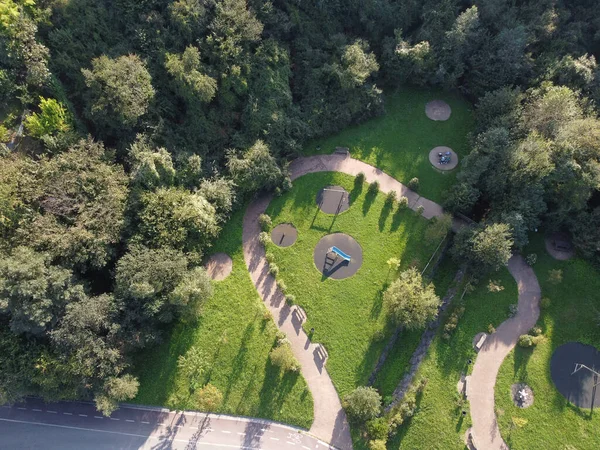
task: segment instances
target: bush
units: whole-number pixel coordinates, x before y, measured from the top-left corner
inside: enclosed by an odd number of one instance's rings
[[[5,143],[9,140],[10,136],[10,135],[7,129],[4,125],[0,125],[0,142]]]
[[[261,214],[258,219],[261,229],[263,232],[269,231],[272,225],[272,220],[270,216],[266,214]]]
[[[518,305],[516,304],[510,304],[509,307],[509,317],[511,318],[516,316],[518,312]]]
[[[370,183],[368,189],[368,194],[373,195],[377,194],[379,191],[379,182],[377,181],[373,181],[375,182]]]
[[[357,174],[355,178],[355,184],[358,185],[359,185],[365,182],[366,177],[364,173],[362,172],[361,172]]]
[[[270,240],[270,238],[269,234],[263,231],[263,232],[260,233],[258,239],[260,243],[265,247]]]
[[[386,444],[386,440],[379,439],[377,440],[373,440],[369,442],[369,450],[386,450],[387,448]]]
[[[264,322],[269,321],[273,319],[273,316],[270,310],[266,309],[263,311],[262,318]]]
[[[286,294],[285,296],[285,300],[287,305],[290,306],[294,305],[295,301],[295,296],[292,294]]]
[[[389,424],[386,418],[381,417],[374,419],[370,420],[367,424],[367,430],[369,437],[373,440],[386,440],[388,436],[389,432]]]
[[[272,276],[276,277],[279,273],[279,269],[277,265],[275,264],[270,264],[269,268],[269,272]]]
[[[548,282],[554,285],[560,284],[562,282],[563,278],[563,273],[562,269],[550,269],[549,271]]]
[[[197,396],[197,406],[199,410],[206,411],[214,411],[218,409],[221,405],[223,400],[223,395],[221,391],[216,387],[212,384],[208,383],[198,391]]]
[[[540,302],[540,307],[541,309],[545,309],[549,308],[551,304],[551,300],[547,297],[543,297]]]
[[[267,252],[265,256],[268,263],[271,264],[275,261],[275,255],[271,252]]]
[[[532,253],[528,255],[527,254],[526,261],[529,266],[534,266],[537,261],[537,255],[536,253]]]
[[[542,335],[542,330],[540,327],[536,326],[535,326],[529,330],[529,334],[532,336],[537,337]]]
[[[465,312],[465,306],[457,306],[449,317],[444,327],[444,332],[442,336],[444,339],[449,340],[451,337],[452,332],[456,329],[459,320]]]
[[[520,336],[518,341],[518,345],[523,348],[528,348],[534,346],[534,342],[531,335],[525,334],[527,335],[522,335]]]
[[[285,295],[286,291],[287,291],[287,287],[286,283],[283,280],[279,279],[277,281],[277,285],[283,294]]]
[[[398,208],[399,210],[408,208],[408,206],[409,202],[407,197],[403,196],[401,196],[398,201]]]
[[[495,327],[491,324],[489,324],[488,327],[488,334],[492,334],[496,331]]]
[[[408,188],[416,192],[419,188],[419,180],[417,177],[413,177],[408,183]]]
[[[377,391],[371,387],[365,387],[361,386],[356,389],[345,397],[343,403],[346,411],[350,420],[356,423],[364,423],[378,416],[381,408],[381,397]]]
[[[397,195],[396,191],[392,190],[387,195],[385,200],[385,204],[390,205],[390,206],[394,204],[396,200],[397,196]]]
[[[424,207],[423,205],[419,205],[416,210],[415,209],[417,215],[421,216],[424,212]]]
[[[296,372],[300,370],[300,365],[299,363],[293,354],[290,344],[287,342],[283,341],[281,345],[278,346],[271,350],[269,357],[271,362],[274,366],[278,367],[285,372],[289,371]]]

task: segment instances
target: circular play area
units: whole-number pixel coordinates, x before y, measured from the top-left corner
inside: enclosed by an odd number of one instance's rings
[[[445,102],[441,100],[434,100],[427,103],[425,109],[426,114],[429,119],[436,121],[444,121],[448,120],[451,114],[451,109],[449,105]]]
[[[274,227],[271,233],[272,242],[276,245],[280,247],[289,247],[295,243],[298,235],[298,231],[292,224],[288,223],[283,223]]]
[[[349,209],[350,204],[349,199],[349,194],[343,187],[334,185],[335,186],[328,186],[319,191],[317,195],[316,201],[321,211],[328,214],[338,214]]]
[[[314,262],[316,267],[325,277],[337,280],[347,278],[355,274],[361,266],[363,261],[362,248],[355,239],[348,235],[343,233],[335,233],[323,237],[317,244],[314,250]]]
[[[211,279],[218,281],[223,280],[229,276],[232,270],[232,260],[230,256],[225,253],[217,253],[210,256],[205,266],[207,272]]]
[[[555,232],[545,237],[545,246],[547,251],[554,259],[561,260],[567,260],[571,258],[575,255],[575,249],[571,239],[567,233],[561,232]]]
[[[577,342],[569,342],[557,348],[552,355],[550,371],[552,379],[557,389],[568,401],[581,408],[591,408],[592,404],[596,407],[600,406],[600,395],[596,395],[596,391],[600,383],[600,353],[595,347]]]
[[[458,156],[451,148],[443,146],[439,146],[432,149],[429,154],[429,161],[436,169],[444,171],[448,171],[454,169],[458,164]]]

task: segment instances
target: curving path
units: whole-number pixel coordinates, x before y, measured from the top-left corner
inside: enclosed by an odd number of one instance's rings
[[[539,302],[541,295],[541,290],[533,270],[520,255],[515,255],[509,260],[508,269],[518,285],[518,312],[516,316],[505,321],[486,340],[476,358],[472,373],[467,384],[467,396],[470,403],[471,415],[473,426],[471,430],[474,444],[478,450],[504,450],[509,448],[501,437],[495,414],[494,389],[498,372],[503,361],[516,344],[520,335],[524,334],[535,325],[539,316]]]
[[[259,198],[251,203],[246,210],[243,223],[243,248],[245,261],[251,277],[259,294],[273,315],[279,329],[286,333],[290,341],[295,355],[301,364],[301,371],[312,393],[314,401],[314,422],[309,432],[343,450],[352,449],[352,441],[347,420],[338,395],[325,367],[325,363],[319,351],[320,345],[312,343],[302,328],[300,319],[296,309],[287,306],[283,295],[277,287],[275,279],[269,273],[264,249],[257,239],[261,229],[257,218],[264,213],[273,196],[268,195]],[[290,169],[292,180],[309,173],[328,171],[335,171],[353,175],[363,172],[368,182],[379,181],[381,192],[386,193],[393,190],[409,199],[409,208],[416,209],[422,205],[424,209],[423,216],[429,218],[443,214],[443,209],[437,204],[420,196],[393,178],[374,167],[358,160],[342,155],[321,155],[309,157],[299,158],[291,162]]]

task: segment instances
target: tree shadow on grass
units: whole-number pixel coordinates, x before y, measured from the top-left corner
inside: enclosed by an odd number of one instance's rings
[[[268,359],[265,368],[265,377],[263,385],[259,395],[259,404],[257,413],[260,417],[275,418],[281,415],[281,409],[286,401],[288,396],[300,378],[300,372],[283,372],[277,367],[272,364]]]
[[[387,200],[386,200],[382,209],[380,215],[378,222],[379,232],[383,231],[386,221],[390,214],[393,208],[394,204],[394,202]]]
[[[358,198],[361,194],[364,188],[364,182],[359,179],[360,178],[355,178],[354,181],[354,185],[352,190],[349,195],[349,200],[350,204],[353,204]]]
[[[247,355],[248,345],[254,333],[255,327],[255,323],[249,323],[244,331],[240,344],[240,346],[237,354],[231,363],[230,375],[228,378],[229,382],[224,394],[223,404],[227,404],[229,397],[234,386],[243,374],[247,363]]]
[[[400,226],[402,222],[403,217],[403,213],[406,209],[407,208],[398,207],[392,217],[392,221],[390,229],[393,232],[397,231]]]
[[[367,191],[362,207],[362,212],[364,217],[367,213],[368,213],[375,200],[377,197],[378,192],[376,191]]]
[[[515,378],[522,382],[528,382],[528,375],[527,366],[531,357],[533,353],[533,348],[521,348],[517,345],[514,351],[514,374]]]
[[[370,318],[378,318],[383,308],[383,294],[389,285],[387,281],[377,293],[371,307],[370,314]]]

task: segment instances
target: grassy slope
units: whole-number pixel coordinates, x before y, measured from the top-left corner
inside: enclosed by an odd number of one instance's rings
[[[414,89],[410,88],[391,93],[386,96],[386,113],[382,116],[378,117],[356,126],[350,127],[336,135],[313,141],[305,149],[305,154],[331,153],[337,145],[349,147],[353,157],[360,159],[381,169],[401,182],[406,183],[413,177],[418,177],[420,181],[419,194],[436,202],[441,202],[444,192],[455,182],[456,170],[449,173],[441,173],[432,167],[428,159],[429,151],[436,146],[450,146],[461,158],[468,153],[467,135],[472,130],[473,122],[470,106],[466,101],[455,95],[445,92]],[[436,122],[428,119],[425,113],[425,104],[432,99],[443,99],[452,107],[452,115],[448,121]]]
[[[288,292],[296,296],[296,302],[304,308],[308,317],[305,329],[315,328],[314,341],[323,343],[329,353],[328,370],[338,391],[342,397],[359,385],[365,384],[393,328],[387,322],[381,295],[388,277],[387,259],[394,256],[402,258],[402,269],[414,263],[422,268],[435,248],[435,244],[425,244],[423,234],[428,222],[410,210],[397,213],[384,209],[384,196],[380,194],[372,201],[366,195],[366,183],[360,193],[354,187],[354,178],[344,174],[334,173],[319,173],[306,175],[296,180],[291,191],[273,201],[267,210],[275,224],[291,221],[299,230],[298,241],[291,247],[281,248],[269,243],[268,250],[274,253],[276,262],[280,269],[279,277],[287,284]],[[324,279],[313,263],[313,249],[322,236],[336,232],[345,232],[354,237],[362,246],[364,261],[356,276],[343,280]],[[349,210],[336,217],[319,212],[315,200],[318,190],[330,184],[343,185],[354,200]],[[402,337],[405,353],[409,356],[417,345],[420,333],[408,333]]]
[[[576,341],[600,347],[600,329],[595,320],[600,309],[600,274],[588,262],[578,259],[563,262],[552,259],[545,251],[542,238],[538,234],[527,251],[538,253],[538,261],[534,268],[542,288],[543,296],[552,300],[549,308],[542,310],[539,323],[544,332],[545,340],[533,350],[515,349],[507,358],[501,368],[496,388],[496,404],[501,432],[513,450],[556,449],[575,448],[579,450],[600,448],[600,418],[597,413],[591,419],[589,412],[567,404],[566,400],[555,388],[550,377],[550,359],[555,348],[567,342]],[[534,391],[534,405],[526,410],[513,406],[510,396],[510,385],[522,381],[528,383]],[[548,283],[548,270],[563,269],[563,282],[557,286]],[[524,418],[529,422],[521,428],[510,430],[511,417]]]
[[[214,283],[215,293],[205,306],[203,316],[198,324],[177,324],[165,343],[142,354],[137,360],[136,371],[140,378],[140,391],[135,401],[142,404],[163,405],[182,408],[195,408],[194,398],[188,398],[186,382],[177,374],[177,358],[193,345],[204,349],[211,367],[205,378],[221,390],[224,396],[224,402],[217,412],[267,418],[309,428],[313,419],[313,404],[312,397],[302,376],[290,374],[283,377],[268,363],[268,354],[275,340],[276,326],[272,320],[263,320],[264,307],[258,296],[247,271],[242,252],[242,226],[243,210],[234,215],[223,231],[222,236],[214,245],[212,252],[227,252],[233,259],[233,272],[226,280]]]
[[[470,419],[462,419],[461,410],[457,403],[457,391],[456,386],[462,373],[469,370],[468,359],[476,357],[472,345],[472,339],[479,331],[487,331],[488,324],[498,325],[507,318],[509,304],[517,302],[517,285],[506,269],[484,279],[474,292],[466,295],[464,299],[466,310],[449,342],[443,340],[438,332],[417,374],[416,379],[424,377],[429,380],[422,396],[419,400],[419,412],[407,423],[400,427],[398,435],[388,443],[388,449],[437,449],[444,450],[464,448],[463,437],[470,424]],[[490,293],[487,288],[487,283],[490,278],[499,282],[505,289],[497,293]]]

